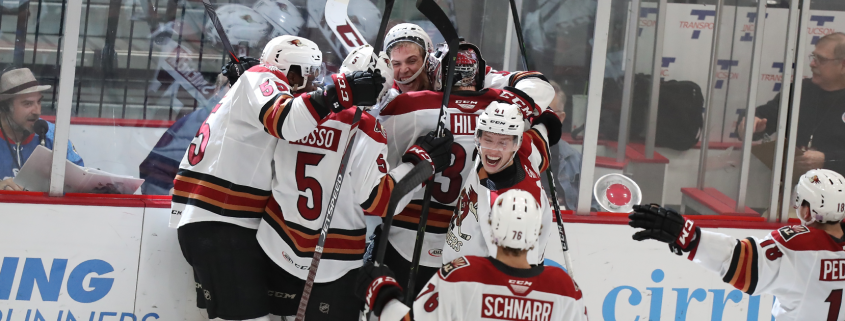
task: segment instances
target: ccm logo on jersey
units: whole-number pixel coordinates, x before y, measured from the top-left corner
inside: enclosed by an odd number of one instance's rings
[[[841,281],[845,280],[845,259],[822,259],[821,262],[820,276],[819,281]]]
[[[512,292],[517,295],[524,296],[530,291],[530,287],[532,286],[533,282],[528,281],[524,280],[510,280],[508,285]]]
[[[454,135],[475,135],[476,124],[478,116],[477,114],[450,113],[451,121],[451,130]]]
[[[480,314],[484,318],[507,320],[544,321],[550,320],[551,314],[553,307],[553,302],[506,296],[491,294],[483,294],[482,299],[484,305]]]
[[[455,104],[459,106],[460,109],[473,110],[477,107],[478,102],[477,101],[467,100],[457,100],[456,99]]]
[[[786,226],[779,229],[778,230],[780,234],[784,241],[788,241],[792,238],[798,235],[808,233],[809,229],[805,226],[801,225],[795,225],[793,226]]]
[[[317,126],[309,135],[299,140],[290,142],[291,144],[307,146],[329,150],[336,152],[337,151],[341,134],[341,130],[339,129],[321,126]]]

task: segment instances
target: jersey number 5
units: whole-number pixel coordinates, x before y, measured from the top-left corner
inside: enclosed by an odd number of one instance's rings
[[[301,216],[306,219],[312,221],[320,217],[322,210],[322,201],[323,191],[320,183],[317,179],[305,175],[306,170],[306,166],[317,166],[326,155],[304,152],[298,152],[295,170],[295,176],[297,188],[300,192],[306,193],[310,190],[313,203],[312,207],[308,207],[308,197],[303,195],[299,196],[297,202],[297,208]]]
[[[206,148],[210,138],[210,127],[207,119],[201,126],[191,144],[189,145],[187,157],[190,165],[195,166],[204,158]],[[210,116],[217,112],[221,105],[219,102],[212,110]],[[199,144],[196,142],[199,141]]]

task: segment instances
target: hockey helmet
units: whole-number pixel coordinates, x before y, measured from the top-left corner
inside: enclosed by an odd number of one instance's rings
[[[538,241],[542,225],[542,213],[540,205],[528,191],[514,189],[507,191],[496,198],[493,203],[490,218],[490,223],[493,236],[492,243],[500,246],[514,249],[525,250],[531,250]]]
[[[809,221],[805,221],[799,212],[799,219],[805,224],[813,222],[818,222],[825,223],[842,221],[845,216],[845,186],[845,177],[838,173],[827,169],[815,169],[807,172],[800,177],[793,191],[793,205],[795,209],[800,210],[802,204],[805,200],[809,205],[811,217]]]
[[[396,82],[404,85],[412,82],[424,71],[430,74],[430,69],[434,64],[433,55],[434,49],[430,38],[426,32],[418,25],[410,23],[402,23],[391,28],[385,37],[384,51],[389,55],[396,46],[401,43],[413,43],[419,46],[424,54],[423,61],[423,66],[419,69],[409,78],[403,81],[396,79]]]
[[[301,84],[291,84],[293,92],[307,85],[309,76],[319,76],[322,63],[322,54],[316,44],[310,40],[297,36],[285,35],[274,38],[267,43],[261,56],[260,61],[271,68],[275,68],[283,73],[287,74],[291,66],[299,66],[304,79]]]
[[[486,71],[486,62],[482,57],[480,49],[474,44],[462,41],[459,46],[456,58],[454,79],[450,82],[452,86],[474,86],[476,91],[484,88],[484,84]],[[447,44],[441,42],[437,48],[432,62],[434,66],[431,70],[437,74],[429,77],[432,79],[432,86],[435,91],[439,91],[443,90],[443,83],[442,79],[446,78],[448,71],[448,61],[444,61],[449,49]]]
[[[238,4],[227,4],[219,7],[215,10],[224,31],[229,37],[231,42],[236,45],[243,42],[247,42],[249,47],[253,47],[258,46],[263,38],[270,30],[270,26],[265,18],[258,12],[249,7]],[[213,44],[217,44],[221,42],[220,37],[212,21],[208,20],[204,28],[207,39]]]
[[[270,33],[270,38],[286,35],[298,35],[305,24],[305,20],[296,7],[290,0],[259,0],[251,7],[265,18],[269,24],[274,28]]]
[[[509,135],[514,136],[512,151],[517,149],[521,143],[525,125],[522,113],[519,106],[502,102],[494,101],[489,104],[481,115],[477,118],[476,135],[476,144],[478,148],[486,148],[481,141],[481,137],[484,131],[502,135]],[[507,146],[499,146],[503,148],[493,148],[501,150],[512,150]]]
[[[339,70],[340,73],[348,74],[357,71],[374,71],[378,70],[385,79],[382,89],[377,98],[379,102],[386,92],[392,87],[393,81],[393,69],[388,57],[383,51],[378,54],[374,54],[374,48],[368,44],[357,48],[345,58]]]

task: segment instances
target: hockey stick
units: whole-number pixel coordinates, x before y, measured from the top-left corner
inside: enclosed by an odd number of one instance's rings
[[[357,135],[357,130],[353,126],[360,121],[363,109],[356,106],[356,110],[352,122],[352,132],[340,163],[336,180],[326,211],[326,216],[322,225],[318,241],[303,290],[295,319],[297,321],[303,321],[304,319],[316,275],[321,259],[328,230],[331,223],[342,183],[345,175],[345,170],[351,154],[350,151],[354,145],[355,139]],[[349,21],[345,10],[349,0],[337,0],[339,1],[328,0],[326,6],[325,15],[327,21],[335,21],[342,20]],[[336,10],[328,10],[333,1],[342,6],[343,11]],[[336,34],[339,38],[343,39],[344,35],[337,28],[333,28]],[[384,35],[380,34],[377,37],[377,42],[383,42]],[[386,24],[385,20],[389,17],[390,12],[385,13],[382,24]],[[341,11],[343,14],[343,19],[329,16],[339,16]],[[353,30],[357,33],[357,29],[349,23]],[[363,44],[367,44],[364,40],[360,40]],[[347,48],[350,52],[355,49]],[[396,200],[397,204],[401,196]],[[415,185],[410,187],[411,191]],[[389,8],[392,9],[392,2]],[[430,172],[430,166],[428,166]]]
[[[434,0],[417,0],[416,5],[417,9],[436,26],[446,41],[448,45],[449,50],[446,57],[448,64],[447,75],[444,80],[444,93],[437,126],[436,133],[438,137],[443,137],[445,126],[446,110],[448,105],[452,87],[452,82],[455,71],[456,58],[459,47],[459,40],[457,32],[451,21],[445,13]],[[428,180],[424,195],[418,227],[413,257],[404,301],[406,305],[412,306],[415,295],[414,291],[416,275],[418,274],[419,264],[425,233],[434,182],[433,175]]]
[[[349,0],[327,0],[324,12],[326,23],[332,31],[341,41],[341,43],[348,53],[350,53],[360,46],[367,44],[365,39],[348,17],[347,11]]]
[[[232,59],[235,63],[241,63],[237,57],[234,52],[232,45],[231,45],[219,20],[214,8],[211,3],[207,0],[202,0],[206,12],[209,18],[213,24],[220,38],[225,50],[227,51]]]
[[[561,212],[556,195],[556,186],[554,169],[550,166],[546,171],[546,179],[550,190],[551,198],[550,202],[553,206],[554,213],[556,220],[566,267],[569,274],[574,280],[574,271],[568,249],[568,244],[562,219]],[[509,0],[516,33],[522,56],[522,60],[525,70],[531,70],[524,41],[522,34],[522,29],[515,2],[515,0]],[[551,150],[549,155],[551,155]]]

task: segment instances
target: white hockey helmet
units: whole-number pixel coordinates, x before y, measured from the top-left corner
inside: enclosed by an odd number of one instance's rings
[[[263,38],[270,30],[270,26],[265,18],[255,10],[249,7],[238,4],[227,4],[219,7],[215,10],[222,27],[233,45],[237,45],[243,42],[247,42],[249,47],[253,47],[258,46]],[[219,35],[212,21],[208,20],[204,28],[206,36],[213,45],[221,42]]]
[[[299,66],[304,79],[301,84],[291,84],[293,92],[307,85],[309,76],[319,76],[322,63],[322,54],[317,45],[310,40],[301,37],[289,35],[285,35],[274,38],[267,43],[261,55],[260,62],[267,65],[271,68],[275,68],[285,74],[290,70],[291,66]]]
[[[410,23],[401,23],[390,29],[385,37],[384,51],[388,53],[388,57],[393,49],[397,44],[404,42],[408,42],[416,44],[421,48],[425,55],[423,58],[423,65],[416,73],[405,81],[395,80],[399,84],[408,84],[412,82],[424,71],[429,72],[431,67],[434,66],[431,54],[435,51],[431,40],[427,33],[418,25]]]
[[[517,149],[521,143],[525,126],[525,122],[520,108],[516,105],[495,101],[489,104],[481,115],[477,118],[476,135],[476,143],[477,147],[481,148],[480,139],[484,131],[504,135],[510,135],[514,136],[514,145]]]
[[[793,204],[794,208],[800,210],[801,206],[805,201],[809,204],[811,219],[807,222],[799,215],[798,215],[804,225],[813,222],[821,222],[821,223],[842,221],[845,216],[845,177],[838,173],[827,169],[815,169],[807,172],[800,177],[796,186],[793,191]]]
[[[493,237],[492,242],[498,246],[522,250],[531,250],[538,241],[542,225],[542,213],[540,205],[528,191],[513,189],[505,192],[497,197],[492,206],[492,211],[490,217],[490,221]]]
[[[286,35],[298,35],[305,24],[305,20],[300,13],[296,6],[288,0],[259,0],[251,7],[266,19],[273,29],[270,33],[270,38]]]
[[[393,82],[393,69],[389,59],[384,51],[377,54],[374,53],[374,48],[368,44],[359,47],[352,51],[345,59],[339,69],[340,73],[348,74],[358,71],[374,71],[378,70],[385,79],[382,89],[377,98],[378,102],[392,86]]]

